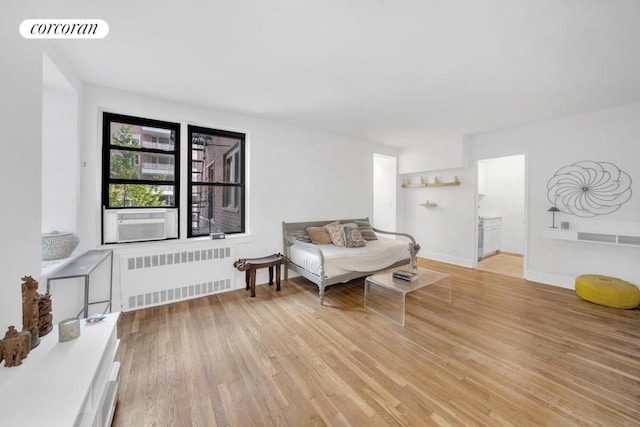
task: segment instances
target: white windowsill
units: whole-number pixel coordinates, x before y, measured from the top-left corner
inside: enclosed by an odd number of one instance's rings
[[[212,247],[218,247],[227,244],[244,244],[252,242],[252,235],[244,233],[240,234],[226,235],[225,239],[212,239],[206,236],[191,238],[174,239],[132,243],[109,244],[100,246],[103,249],[112,249],[118,253],[139,252],[142,248],[179,247],[197,246],[201,248]]]

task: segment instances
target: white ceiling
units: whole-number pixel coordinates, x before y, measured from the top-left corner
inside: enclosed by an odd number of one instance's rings
[[[102,1],[32,0],[34,18],[103,18],[110,26],[110,34],[103,40],[56,40],[51,42],[87,82],[223,110],[243,113],[400,147],[460,138],[464,134],[482,132],[640,101],[640,0],[194,0],[170,2],[119,0]]]

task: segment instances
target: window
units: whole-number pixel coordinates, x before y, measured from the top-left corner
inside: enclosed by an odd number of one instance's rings
[[[222,232],[226,234],[241,233],[245,231],[244,204],[245,185],[244,172],[244,156],[245,134],[193,126],[188,126],[189,156],[189,165],[191,169],[189,176],[188,202],[191,210],[188,226],[188,237],[206,236],[214,232]]]
[[[224,155],[224,170],[225,182],[236,182],[240,174],[240,151],[238,146],[236,145],[232,150]],[[240,187],[225,187],[223,195],[223,206],[227,209],[238,209],[240,202]]]
[[[103,113],[103,141],[102,204],[106,210],[113,209],[136,209],[145,208],[147,212],[151,208],[179,208],[179,150],[180,124],[107,113]]]

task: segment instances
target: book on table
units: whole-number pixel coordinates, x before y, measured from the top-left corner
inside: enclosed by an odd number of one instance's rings
[[[399,270],[392,273],[392,275],[393,279],[402,280],[400,281],[408,282],[412,282],[418,279],[418,274],[414,272],[403,270]]]

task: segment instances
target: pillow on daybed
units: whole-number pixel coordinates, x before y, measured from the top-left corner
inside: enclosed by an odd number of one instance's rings
[[[356,221],[356,223],[359,228],[363,238],[368,241],[373,240],[378,240],[377,236],[371,225],[370,225],[368,221]]]
[[[295,239],[302,242],[307,243],[312,243],[312,241],[310,237],[305,230],[297,230],[290,233],[290,235]]]
[[[335,223],[328,224],[324,226],[330,237],[331,242],[336,246],[340,247],[344,247],[345,245],[344,233],[343,226],[338,222],[333,222]]]
[[[318,227],[307,227],[306,231],[309,236],[311,240],[311,243],[316,244],[331,244],[332,240],[325,226]],[[339,222],[335,222],[327,225],[338,224],[339,226]]]
[[[345,247],[350,248],[355,248],[362,247],[366,246],[366,243],[357,224],[355,223],[347,223],[342,226],[344,235]]]

